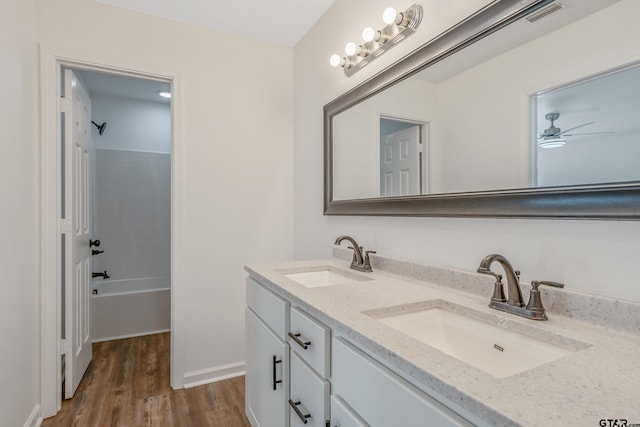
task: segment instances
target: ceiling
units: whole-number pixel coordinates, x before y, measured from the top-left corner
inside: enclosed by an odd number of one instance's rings
[[[198,25],[233,34],[291,47],[295,46],[302,37],[319,19],[335,0],[246,0],[242,1],[234,0],[95,0],[100,2],[166,18]]]
[[[459,53],[451,56],[429,67],[417,75],[421,79],[434,83],[439,83],[473,67],[498,55],[521,46],[528,42],[551,32],[615,3],[621,0],[562,0],[561,2],[564,8],[535,22],[531,23],[525,19],[521,19],[467,47],[463,50],[463,54]]]
[[[88,90],[92,94],[100,94],[152,102],[170,103],[170,100],[159,96],[157,92],[164,91],[170,91],[170,86],[167,82],[162,82],[133,77],[117,75],[85,70],[74,70],[78,75]]]

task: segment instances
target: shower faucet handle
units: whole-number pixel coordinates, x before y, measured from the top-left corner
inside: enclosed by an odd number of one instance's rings
[[[109,279],[110,277],[107,272],[106,269],[105,271],[100,273],[96,272],[92,272],[92,278],[101,277],[103,278],[103,280]]]
[[[89,246],[92,247],[94,246],[99,247],[101,244],[100,240],[99,240],[95,239],[97,240],[90,240],[89,242]]]
[[[92,256],[98,255],[105,252],[103,251],[105,250],[92,250]]]

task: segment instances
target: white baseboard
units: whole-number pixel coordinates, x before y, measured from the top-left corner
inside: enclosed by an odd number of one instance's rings
[[[185,373],[184,378],[184,388],[189,388],[224,380],[244,375],[245,373],[245,361],[212,368],[195,371]]]
[[[95,339],[92,340],[92,343],[98,343],[108,341],[123,339],[131,338],[136,337],[156,334],[168,332],[172,332],[171,331],[170,329],[164,329],[162,330],[152,331],[141,333],[132,334],[119,336],[110,337]]]
[[[41,424],[43,420],[40,413],[40,405],[36,404],[34,408],[28,418],[24,424],[24,427],[39,427]]]

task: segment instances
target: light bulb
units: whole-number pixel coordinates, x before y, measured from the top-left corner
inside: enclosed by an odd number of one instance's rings
[[[373,41],[375,37],[375,33],[376,33],[374,29],[370,27],[368,27],[363,30],[362,35],[363,40],[368,43],[369,42]]]
[[[341,56],[337,54],[333,54],[330,58],[330,65],[333,67],[337,67],[341,64],[342,60]]]
[[[397,17],[397,13],[396,9],[390,7],[386,9],[385,9],[383,13],[383,22],[386,24],[391,24],[395,23]]]
[[[357,49],[357,45],[354,43],[352,42],[350,42],[346,44],[345,48],[345,52],[348,56],[352,56],[356,54]]]

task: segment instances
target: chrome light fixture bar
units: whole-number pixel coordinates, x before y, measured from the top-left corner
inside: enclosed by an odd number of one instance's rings
[[[342,67],[346,76],[351,76],[366,65],[403,40],[414,33],[422,20],[423,10],[422,6],[415,4],[403,12],[398,12],[393,8],[386,8],[383,14],[383,22],[387,25],[382,29],[377,31],[370,27],[364,29],[362,33],[363,43],[359,45],[352,42],[348,43],[345,47],[345,56],[341,56],[337,54],[332,55],[330,59],[330,64],[335,67]]]

